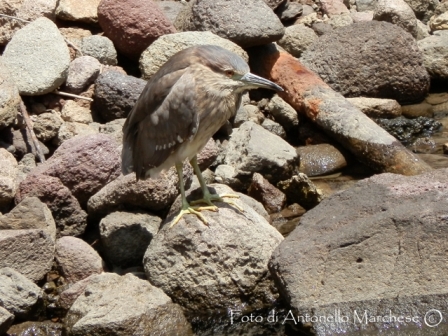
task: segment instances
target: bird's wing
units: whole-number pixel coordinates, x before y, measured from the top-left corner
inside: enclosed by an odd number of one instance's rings
[[[198,128],[199,118],[195,106],[196,87],[194,78],[187,69],[183,69],[163,76],[156,81],[148,83],[130,114],[124,126],[122,162],[122,169],[124,174],[135,171],[137,178],[144,178],[147,171],[152,168],[160,166],[168,157],[172,153],[179,147],[182,142],[187,141],[195,134]]]

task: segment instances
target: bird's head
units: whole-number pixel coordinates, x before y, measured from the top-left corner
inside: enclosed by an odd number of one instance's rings
[[[218,46],[206,45],[207,46],[202,46],[198,49],[201,54],[201,59],[204,65],[210,68],[214,73],[214,78],[223,86],[230,89],[235,92],[239,93],[247,90],[261,88],[269,89],[277,91],[284,91],[280,86],[264,78],[251,73],[248,64],[239,56],[232,52]]]

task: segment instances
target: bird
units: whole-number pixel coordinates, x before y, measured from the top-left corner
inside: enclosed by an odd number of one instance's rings
[[[237,111],[241,104],[243,92],[251,89],[264,88],[283,92],[281,87],[266,79],[251,73],[248,64],[237,54],[215,45],[199,45],[184,49],[174,55],[150,78],[129,114],[123,127],[122,168],[123,176],[135,172],[137,179],[157,178],[161,172],[175,166],[178,175],[182,206],[181,210],[172,222],[171,226],[175,225],[186,214],[195,214],[203,223],[208,224],[207,220],[200,212],[204,210],[218,211],[218,207],[212,201],[226,202],[242,210],[230,199],[239,196],[231,194],[217,195],[209,192],[197,162],[197,155],[210,139]],[[189,203],[186,198],[183,177],[183,165],[186,160],[190,162],[199,181],[204,198]],[[197,206],[202,203],[206,206]]]

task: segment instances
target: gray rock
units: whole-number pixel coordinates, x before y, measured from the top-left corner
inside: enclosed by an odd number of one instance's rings
[[[62,335],[63,331],[63,323],[53,322],[49,320],[40,322],[38,321],[28,321],[17,324],[15,324],[8,330],[8,334],[13,335],[18,335],[22,336],[27,335],[51,335],[58,336]]]
[[[187,4],[182,2],[176,1],[159,1],[161,2],[157,2],[158,7],[160,8],[168,20],[172,23],[174,23],[178,14],[186,5]]]
[[[23,128],[16,130],[9,128],[3,132],[3,138],[10,148],[16,157],[20,159],[28,153],[31,153],[37,157],[37,152],[35,147],[31,139],[31,134],[27,128]],[[42,142],[38,141],[43,154],[45,155],[49,154],[49,149]]]
[[[285,1],[276,11],[277,14],[282,22],[287,22],[295,19],[301,15],[303,11],[303,5],[297,2],[295,2]]]
[[[13,268],[5,267],[0,269],[0,307],[4,308],[11,313],[17,318],[26,318],[31,311],[33,307],[42,297],[42,291],[36,284]]]
[[[269,266],[282,294],[295,311],[299,311],[300,315],[327,316],[334,315],[336,309],[340,316],[349,316],[348,321],[320,321],[314,324],[316,335],[331,335],[353,331],[374,334],[387,330],[401,329],[410,323],[421,335],[425,314],[432,309],[444,311],[448,297],[448,269],[440,266],[445,261],[446,249],[448,195],[447,168],[412,177],[407,177],[396,174],[381,174],[359,182],[348,190],[332,195],[302,217],[300,224],[278,247],[274,252]],[[354,309],[362,317],[364,312],[371,316],[417,316],[417,322],[405,321],[375,320],[365,324],[355,323]]]
[[[417,20],[417,33],[416,40],[418,41],[430,36],[430,30],[428,26],[419,20]]]
[[[329,18],[326,22],[334,28],[337,28],[351,25],[354,22],[352,17],[350,13],[345,13],[338,15],[334,15]]]
[[[421,116],[413,119],[409,119],[402,116],[397,118],[391,119],[376,119],[375,122],[383,128],[393,136],[400,141],[404,142],[408,142],[420,136],[428,136],[438,131],[442,128],[442,124],[438,121],[428,117],[423,117]],[[414,114],[417,111],[421,113],[421,109],[422,108],[413,110]],[[425,112],[425,108],[426,109],[424,105],[429,105],[424,103],[423,108]],[[406,112],[403,114],[407,114]]]
[[[92,36],[92,34],[89,30],[81,28],[75,27],[69,27],[65,28],[60,28],[59,30],[66,40],[73,44],[77,47],[79,48],[80,47],[82,43],[82,39],[86,37]],[[76,55],[80,57],[82,56],[76,54],[80,52],[78,52],[75,50],[73,50],[73,59]]]
[[[94,23],[98,22],[97,10],[100,0],[59,0],[58,6],[56,10],[56,14],[58,18],[63,20],[79,22]]]
[[[51,112],[46,112],[36,116],[32,116],[33,124],[33,129],[38,139],[43,142],[46,142],[56,137],[58,134],[60,128],[63,123],[63,120],[58,112],[53,111]]]
[[[323,13],[327,15],[331,18],[343,14],[347,14],[350,12],[349,11],[343,0],[321,0],[320,5],[321,3],[321,9]]]
[[[86,136],[98,134],[98,130],[90,125],[87,125],[83,123],[75,122],[64,122],[59,129],[58,133],[55,139],[53,139],[53,143],[58,146],[62,145],[65,142],[77,136]]]
[[[280,97],[276,93],[272,98],[267,106],[267,110],[275,119],[286,131],[290,131],[298,127],[299,121],[297,111]]]
[[[159,289],[151,285],[148,281],[142,280],[131,274],[121,276],[111,273],[104,274],[93,277],[82,294],[74,303],[67,314],[66,327],[69,335],[76,336],[93,335],[104,336],[113,334],[122,336],[131,335],[182,335],[189,336],[193,335],[189,324],[183,314],[182,310],[177,304],[173,304],[170,298]]]
[[[68,75],[66,83],[66,86],[69,91],[75,93],[80,93],[91,84],[95,81],[99,74],[101,69],[101,63],[95,58],[91,56],[86,55],[77,58],[71,62],[68,71]]]
[[[265,119],[261,125],[263,128],[276,135],[284,139],[286,138],[286,133],[283,127],[278,123],[270,119]]]
[[[349,102],[359,108],[363,113],[372,118],[394,118],[400,116],[402,112],[400,104],[396,100],[390,99],[371,98],[361,97],[357,97],[353,98],[346,98]]]
[[[417,42],[420,50],[422,51],[424,60],[424,65],[431,77],[435,79],[448,79],[448,34],[442,34],[440,35],[433,35],[423,39]]]
[[[41,17],[46,17],[54,22],[55,18],[55,11],[57,3],[57,0],[4,0],[0,2],[0,13],[19,18],[28,21],[33,21]],[[4,46],[9,42],[16,31],[23,27],[28,23],[21,21],[12,19],[5,17],[0,17],[0,45]]]
[[[224,184],[236,190],[243,190],[244,188],[243,183],[238,179],[237,175],[238,175],[236,170],[233,166],[229,165],[221,164],[216,167],[215,172],[215,180],[217,183]]]
[[[321,202],[323,198],[323,194],[306,175],[302,173],[298,173],[287,180],[281,181],[276,185],[286,196],[289,203],[296,203],[300,205],[306,209],[310,209],[314,207]]]
[[[403,0],[378,0],[377,4],[374,11],[373,19],[379,21],[384,21],[389,22],[398,26],[402,28],[416,38],[417,34],[417,19],[411,7]]]
[[[15,195],[17,188],[18,164],[16,160],[13,155],[6,150],[0,147],[0,208],[7,207],[10,205]]]
[[[349,26],[336,29],[323,35],[302,55],[301,60],[306,67],[315,72],[331,87],[336,91],[348,97],[357,97],[361,96],[394,99],[401,103],[409,103],[423,99],[429,88],[429,76],[423,65],[423,56],[412,36],[396,26],[386,22],[371,21],[355,23]],[[360,49],[365,51],[360,53]]]
[[[159,217],[144,213],[114,212],[102,219],[100,223],[100,231],[101,239],[104,249],[104,253],[108,261],[114,265],[123,268],[123,269],[142,265],[143,256],[150,242],[157,233],[162,221]]]
[[[18,89],[14,82],[12,81],[10,72],[6,67],[0,59],[0,130],[14,123],[21,100]]]
[[[51,268],[54,257],[54,241],[46,230],[39,230],[0,230],[0,268],[9,267],[19,271],[29,279],[35,282],[40,281]]]
[[[0,230],[13,230],[36,229],[41,229],[47,231],[54,240],[56,239],[56,226],[50,210],[47,206],[36,197],[26,197],[8,213],[4,215],[0,215]]]
[[[233,133],[226,150],[227,152],[224,163],[232,166],[236,169],[238,178],[245,183],[250,183],[251,175],[255,172],[259,172],[270,182],[274,184],[281,180],[286,179],[292,176],[296,168],[298,161],[298,157],[295,149],[282,139],[266,130],[262,127],[250,121],[245,123]]]
[[[318,37],[314,30],[308,27],[303,24],[296,24],[286,28],[284,36],[278,41],[279,45],[291,54],[296,57],[300,57],[310,44],[311,45]]]
[[[69,284],[72,284],[84,279],[94,274],[99,274],[103,272],[103,261],[99,255],[89,244],[78,238],[69,236],[60,238],[56,242],[56,250],[55,259],[61,271],[62,275]]]
[[[176,171],[173,166],[166,172],[161,174],[158,179],[149,179],[136,181],[135,174],[131,174],[119,177],[107,185],[89,199],[88,204],[88,209],[89,215],[96,216],[102,216],[122,208],[131,207],[135,207],[151,211],[159,211],[168,208],[174,201],[179,193],[178,184],[178,179]],[[192,168],[188,165],[184,165],[184,181],[187,189],[191,182]]]
[[[197,161],[201,171],[203,171],[213,164],[216,160],[219,154],[220,150],[219,146],[216,143],[212,137],[206,144],[202,150],[197,154]]]
[[[248,59],[247,53],[239,46],[232,42],[216,35],[211,32],[198,32],[184,32],[165,35],[160,37],[147,48],[142,54],[139,61],[140,70],[144,79],[150,79],[169,58],[178,52],[189,47],[197,45],[204,45],[208,44],[217,45],[222,47],[237,54],[247,61]]]
[[[73,304],[79,296],[83,294],[87,286],[90,282],[92,278],[96,278],[97,274],[95,274],[88,277],[73,284],[62,292],[59,296],[58,304],[64,311],[68,311]]]
[[[193,1],[178,16],[175,23],[175,27],[180,31],[210,31],[243,47],[247,47],[264,44],[276,41],[281,38],[284,33],[284,27],[279,19],[263,0],[242,0],[237,3],[230,3],[224,0],[204,0],[200,1]],[[235,11],[235,5],[239,7]],[[232,20],[228,19],[232,16]]]
[[[89,109],[79,105],[79,104],[72,100],[68,100],[64,105],[61,111],[61,116],[64,121],[71,122],[81,123],[85,124],[89,124],[93,122],[92,114]]]
[[[376,6],[377,2],[376,0],[356,0],[356,4],[358,12],[373,11],[374,11]]]
[[[330,174],[336,171],[338,171],[347,166],[347,162],[343,154],[333,146],[329,144],[318,144],[314,145],[309,145],[296,148],[300,159],[299,171],[310,177],[315,176]]]
[[[265,3],[273,10],[277,9],[280,5],[286,1],[287,0],[264,0]]]
[[[14,318],[14,315],[2,307],[0,305],[0,334],[6,334],[6,333],[13,322]]]
[[[426,23],[435,12],[435,11],[438,6],[438,5],[443,3],[436,0],[405,0],[407,4],[411,7],[415,14],[418,19],[421,20]]]
[[[116,71],[108,71],[102,73],[97,79],[95,83],[94,100],[94,108],[105,121],[110,121],[119,118],[126,118],[146,85],[146,81],[132,76],[125,75]]]
[[[33,96],[40,95],[50,92],[57,88],[65,81],[70,60],[69,51],[67,46],[62,36],[54,23],[46,18],[39,18],[18,31],[8,44],[2,56],[2,60],[11,73],[12,78],[18,87],[20,94]]]
[[[84,55],[90,56],[95,58],[101,63],[107,65],[117,65],[117,53],[112,41],[108,38],[104,36],[95,35],[82,38],[80,47],[81,51]]]
[[[269,306],[276,300],[277,295],[266,267],[272,251],[284,238],[261,216],[241,199],[235,199],[236,203],[243,208],[245,212],[241,212],[233,206],[222,203],[215,203],[219,208],[219,212],[205,211],[201,212],[209,222],[207,226],[194,215],[185,215],[175,226],[170,228],[170,224],[180,209],[181,203],[179,197],[172,207],[163,227],[151,242],[144,258],[145,271],[150,282],[172,296],[186,309],[196,313],[217,310],[227,311],[229,307],[239,310],[246,311]],[[218,194],[234,192],[229,187],[222,185],[211,185],[208,189],[215,190]],[[195,199],[202,193],[198,188],[190,199]]]
[[[235,116],[233,120],[233,126],[236,127],[240,127],[243,123],[247,121],[251,121],[259,125],[263,122],[265,118],[263,114],[258,108],[259,107],[249,104],[245,105],[242,105],[237,111]]]
[[[122,145],[123,137],[123,131],[122,131],[124,123],[126,119],[124,118],[118,118],[120,119],[116,119],[104,124],[99,125],[99,132],[101,133],[108,134],[118,143],[116,144]]]
[[[351,12],[350,15],[353,20],[353,22],[372,21],[373,19],[373,11],[367,11],[363,12]]]

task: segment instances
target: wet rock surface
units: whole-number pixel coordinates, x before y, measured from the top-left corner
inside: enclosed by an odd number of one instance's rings
[[[442,127],[441,123],[432,119],[425,117],[420,117],[413,119],[407,119],[403,117],[392,119],[376,119],[377,123],[399,140],[404,142],[408,141],[417,136],[422,136],[429,135],[437,131]]]
[[[328,144],[317,144],[319,145],[314,145],[299,147],[296,149],[300,159],[299,171],[311,177],[314,176],[329,174],[342,169],[348,164],[343,154],[333,146]]]

